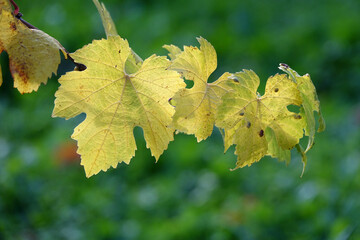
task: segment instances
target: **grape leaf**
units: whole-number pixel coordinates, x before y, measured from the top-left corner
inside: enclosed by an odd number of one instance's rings
[[[86,112],[86,118],[80,125],[75,128],[72,138],[78,141],[78,152],[81,156],[81,163],[85,168],[87,178],[102,170],[106,171],[110,166],[115,167],[120,162],[129,163],[135,153],[136,147],[133,131],[134,127],[139,126],[143,129],[146,142],[152,154],[157,160],[173,138],[174,129],[167,127],[171,124],[174,108],[167,102],[179,89],[184,88],[185,84],[176,71],[167,70],[171,62],[164,57],[153,55],[143,62],[138,71],[130,74],[126,72],[126,60],[133,55],[127,41],[118,36],[95,41],[70,55],[77,62],[81,62],[87,66],[86,70],[69,72],[59,79],[61,85],[56,94],[55,106],[53,116],[71,118]]]
[[[221,101],[221,96],[227,91],[226,87],[223,83],[231,74],[226,72],[216,81],[212,83],[207,82],[209,77],[217,67],[217,59],[215,50],[209,42],[202,38],[197,38],[201,48],[185,46],[183,51],[173,45],[165,45],[164,47],[169,51],[169,55],[172,60],[172,63],[169,69],[175,70],[182,74],[185,79],[191,80],[195,83],[191,89],[185,88],[176,93],[173,99],[176,111],[173,120],[174,127],[179,131],[188,134],[194,134],[198,142],[205,139],[211,135],[214,126],[217,107]]]
[[[301,76],[295,71],[285,64],[280,64],[280,69],[289,74],[292,78],[297,84],[303,102],[300,110],[301,112],[301,116],[305,119],[306,123],[305,131],[305,135],[310,137],[309,138],[307,147],[304,152],[308,152],[312,147],[314,143],[316,128],[314,112],[317,112],[319,116],[319,125],[318,132],[325,131],[325,122],[320,109],[320,102],[317,95],[315,87],[310,78],[309,74],[305,74],[304,76]]]
[[[164,48],[170,53],[168,54],[171,60],[175,60],[177,55],[178,55],[183,51],[180,48],[172,44],[170,45],[164,45],[163,48]]]
[[[26,26],[17,18],[12,15],[12,6],[8,0],[0,0],[0,52],[5,51],[8,53],[10,70],[14,80],[14,87],[18,89],[20,93],[28,93],[37,90],[41,83],[46,83],[48,78],[54,73],[56,73],[60,60],[60,56],[59,49],[63,52],[66,58],[66,51],[57,40],[40,30],[36,29],[30,29]]]
[[[255,162],[260,160],[264,155],[269,155],[285,160],[289,159],[289,150],[299,143],[299,139],[303,136],[304,121],[300,115],[288,110],[287,106],[292,105],[299,106],[303,103],[296,84],[286,74],[272,76],[268,80],[266,86],[265,93],[262,97],[257,91],[260,81],[257,75],[252,70],[246,70],[235,74],[226,81],[227,84],[232,90],[226,93],[222,98],[223,102],[218,108],[216,126],[225,130],[225,152],[231,144],[236,144],[236,148],[235,152],[238,156],[238,160],[236,164],[236,168],[248,166]]]
[[[290,162],[291,158],[291,154],[290,150],[286,149],[284,149],[280,146],[279,145],[274,132],[271,128],[266,128],[265,133],[266,140],[268,143],[268,148],[267,155],[272,156],[270,157],[276,158],[280,161],[285,161],[288,165]]]

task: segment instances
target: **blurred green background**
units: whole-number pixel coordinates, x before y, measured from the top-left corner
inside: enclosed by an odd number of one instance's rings
[[[15,89],[9,72],[6,52],[0,55],[4,79],[0,92],[0,239],[95,239],[209,239],[213,240],[232,239],[360,239],[360,103],[360,2],[356,0],[322,0],[226,1],[204,0],[194,1],[106,0],[106,5],[113,17],[120,35],[128,39],[134,51],[144,58],[154,53],[165,55],[166,51],[161,48],[163,44],[197,45],[195,37],[202,36],[213,44],[218,54],[218,69],[211,77],[213,81],[225,71],[234,72],[244,69],[253,69],[265,83],[267,77],[278,72],[277,65],[283,61],[301,74],[309,73],[317,87],[328,129],[316,137],[316,144],[308,155],[308,165],[304,175],[300,178],[302,166],[299,156],[294,152],[290,166],[267,157],[252,166],[235,171],[228,170],[235,166],[236,158],[233,147],[224,155],[221,137],[217,129],[206,142],[197,143],[193,136],[178,134],[156,165],[145,145],[141,130],[136,128],[138,150],[130,165],[119,164],[118,168],[86,179],[70,137],[72,130],[85,116],[81,116],[68,121],[51,118],[55,92],[59,85],[55,76],[35,93],[22,95]],[[33,1],[16,0],[25,19],[57,39],[71,52],[96,39],[104,37],[101,21],[91,0]],[[60,75],[74,67],[64,60],[59,69]]]

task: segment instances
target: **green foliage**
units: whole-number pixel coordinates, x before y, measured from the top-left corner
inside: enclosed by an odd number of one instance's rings
[[[224,156],[220,135],[217,130],[206,141],[198,143],[193,136],[177,135],[155,166],[139,129],[135,129],[138,149],[131,165],[121,167],[85,180],[84,171],[77,160],[71,164],[62,164],[55,160],[54,151],[68,139],[74,128],[85,116],[65,121],[59,118],[51,119],[55,91],[58,87],[57,79],[53,78],[35,94],[20,95],[12,86],[6,54],[0,55],[4,82],[0,90],[0,216],[0,239],[105,239],[203,239],[359,239],[360,233],[357,222],[360,211],[359,198],[359,117],[358,96],[360,69],[358,41],[360,30],[359,4],[357,0],[340,1],[236,1],[180,1],[106,0],[106,5],[111,12],[118,29],[129,41],[133,49],[145,56],[159,51],[164,43],[196,45],[195,36],[205,36],[216,47],[219,65],[208,81],[216,80],[224,70],[233,72],[243,68],[252,68],[262,80],[260,86],[261,93],[267,77],[276,73],[275,66],[280,62],[286,62],[300,73],[310,72],[322,103],[320,108],[326,119],[327,131],[317,136],[315,147],[308,154],[308,168],[302,179],[297,178],[301,169],[297,153],[292,151],[294,161],[286,166],[266,157],[259,163],[232,173],[227,170],[236,162],[232,147]],[[103,36],[103,29],[94,5],[87,0],[31,1],[17,0],[25,19],[57,39],[72,52]],[[59,75],[74,68],[68,61],[64,61],[59,67]],[[306,138],[302,146],[308,146]]]

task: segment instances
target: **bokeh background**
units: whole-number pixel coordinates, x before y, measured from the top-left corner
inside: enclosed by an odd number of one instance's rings
[[[253,69],[265,83],[267,77],[278,72],[278,63],[285,62],[301,74],[310,73],[317,88],[328,129],[316,137],[316,144],[308,155],[308,165],[304,175],[300,178],[302,166],[299,156],[294,152],[292,161],[288,166],[272,158],[265,158],[252,166],[235,171],[228,170],[235,166],[236,158],[233,147],[224,155],[221,137],[217,129],[207,141],[197,143],[193,136],[178,134],[156,165],[143,139],[141,129],[135,129],[138,150],[130,165],[121,164],[116,168],[87,179],[75,153],[75,144],[69,139],[73,129],[85,116],[69,120],[51,118],[55,92],[59,85],[55,76],[35,93],[22,95],[15,89],[8,68],[8,56],[4,52],[0,59],[5,82],[0,89],[0,239],[67,239],[71,240],[86,239],[209,239],[213,240],[232,239],[360,239],[360,96],[360,2],[356,0],[277,0],[271,1],[225,0],[172,1],[128,0],[124,1],[104,0],[116,24],[120,35],[129,40],[131,46],[141,57],[146,58],[154,53],[165,55],[164,44],[197,45],[195,37],[202,36],[213,44],[218,54],[218,69],[210,78],[215,81],[224,71],[235,72],[244,69]],[[25,19],[59,40],[71,52],[105,35],[97,11],[91,0],[33,1],[16,0]],[[59,69],[60,75],[74,67],[64,60]]]

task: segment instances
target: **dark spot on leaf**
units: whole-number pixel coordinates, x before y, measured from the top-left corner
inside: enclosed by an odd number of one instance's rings
[[[206,116],[210,116],[211,114],[212,113],[207,113]]]
[[[171,106],[175,107],[172,103],[173,98],[169,98],[168,101]]]
[[[115,65],[115,68],[117,68],[117,65]]]
[[[15,22],[11,22],[10,24],[10,28],[14,31],[18,30],[17,29]]]
[[[27,85],[28,83],[29,78],[27,74],[27,72],[26,65],[19,63],[14,63],[11,61],[9,65],[10,67],[11,72],[14,73],[16,72],[18,74],[24,85]]]
[[[243,111],[239,113],[240,116],[244,116],[244,112]]]
[[[239,83],[239,80],[235,78],[232,80],[237,83]]]
[[[79,63],[75,63],[75,67],[74,71],[83,71],[87,69],[87,67],[83,64]]]
[[[264,136],[264,131],[261,129],[259,133],[259,136],[262,137]]]
[[[302,116],[300,115],[294,115],[294,118],[297,119],[302,119]]]
[[[277,92],[280,90],[277,88],[275,88],[274,91]]]
[[[247,121],[246,127],[249,128],[251,127],[251,122]]]
[[[289,66],[288,65],[284,63],[280,63],[280,67],[281,66],[285,68],[289,68]]]
[[[121,50],[119,50],[118,52],[120,55],[121,51]]]

